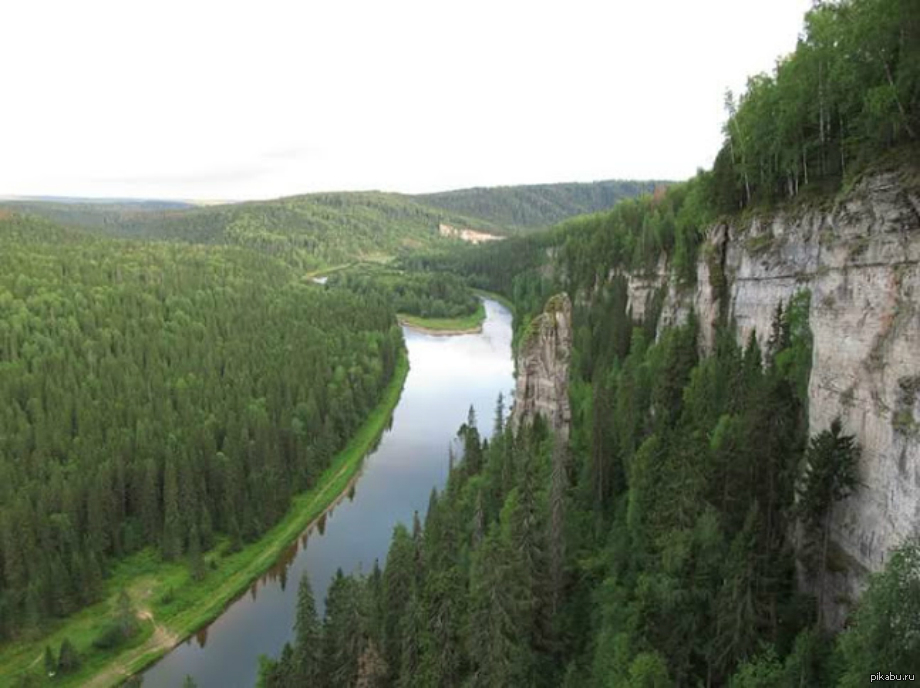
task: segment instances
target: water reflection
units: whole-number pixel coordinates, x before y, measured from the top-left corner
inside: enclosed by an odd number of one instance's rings
[[[217,620],[191,640],[179,646],[144,675],[144,688],[173,688],[181,685],[186,675],[191,675],[201,688],[248,687],[255,685],[259,654],[278,656],[285,642],[292,640],[297,584],[302,574],[310,575],[320,613],[329,582],[337,569],[371,572],[375,560],[384,561],[393,527],[398,521],[411,524],[414,511],[424,514],[432,486],[442,487],[448,471],[449,448],[472,403],[483,436],[489,436],[495,401],[500,391],[508,400],[513,386],[511,350],[511,316],[500,304],[486,300],[487,319],[481,333],[454,337],[435,337],[405,330],[411,368],[388,432],[365,461],[360,474],[345,498],[318,519],[314,530],[293,541],[270,570],[250,587],[249,593],[234,601]]]

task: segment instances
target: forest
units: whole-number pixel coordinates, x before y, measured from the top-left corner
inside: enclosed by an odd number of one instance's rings
[[[230,552],[258,537],[287,511],[292,495],[313,485],[334,454],[351,438],[390,380],[403,344],[389,302],[372,294],[360,296],[301,282],[298,272],[269,256],[240,249],[104,239],[32,218],[9,216],[0,219],[0,502],[0,639],[36,634],[51,622],[97,600],[109,567],[122,557],[149,547],[165,561],[186,561],[195,576],[204,576],[203,553],[218,545]]]
[[[489,223],[421,204],[399,194],[375,192],[309,194],[272,200],[177,209],[145,208],[100,205],[41,203],[24,203],[23,210],[69,225],[78,226],[111,236],[182,241],[191,243],[239,246],[270,255],[299,269],[308,270],[364,259],[381,259],[438,242],[438,223],[442,222],[499,231]],[[10,207],[17,210],[19,204],[12,203]]]
[[[726,93],[725,141],[712,169],[712,204],[718,211],[729,212],[752,205],[769,204],[807,192],[814,196],[834,190],[841,182],[897,145],[916,144],[920,130],[920,4],[915,0],[851,0],[839,2],[817,2],[805,18],[805,30],[794,53],[778,63],[773,73],[753,76],[741,96]]]
[[[419,195],[412,197],[420,202],[452,212],[484,219],[498,226],[519,232],[552,226],[568,218],[611,208],[621,200],[649,193],[669,182],[648,181],[608,180],[588,183],[568,183],[476,188]]]
[[[859,487],[856,467],[862,448],[838,423],[809,438],[807,387],[812,356],[808,290],[779,305],[763,349],[754,337],[739,343],[723,302],[713,354],[700,357],[695,319],[657,333],[663,293],[652,293],[640,321],[627,308],[625,273],[670,270],[680,284],[692,287],[703,230],[721,217],[779,204],[822,203],[868,168],[914,157],[920,117],[920,7],[915,0],[847,0],[814,4],[795,53],[779,62],[773,74],[754,77],[740,98],[728,97],[725,143],[712,169],[660,192],[536,233],[478,247],[424,251],[402,259],[405,266],[461,274],[473,285],[501,293],[514,302],[518,342],[550,295],[566,289],[575,304],[570,392],[572,427],[568,443],[552,437],[539,417],[531,425],[511,426],[498,399],[491,442],[482,441],[473,415],[458,431],[465,447],[443,492],[432,494],[427,514],[395,529],[386,561],[366,575],[337,573],[320,618],[307,580],[301,582],[293,642],[279,656],[262,660],[261,686],[562,686],[783,688],[790,686],[864,686],[874,670],[920,674],[920,544],[908,540],[872,578],[843,631],[834,636],[822,625],[820,600],[799,590],[791,533],[800,538],[799,563],[817,579],[837,564],[827,538],[829,509]]]
[[[523,227],[544,227],[570,216],[613,206],[618,200],[639,195],[656,187],[654,182],[609,181],[590,184],[554,184],[455,191],[416,196],[372,191],[364,192],[315,193],[270,200],[197,207],[178,202],[76,202],[28,200],[3,202],[4,206],[20,214],[37,215],[66,226],[80,227],[111,236],[184,241],[199,244],[237,245],[266,253],[305,271],[356,260],[389,258],[445,243],[437,234],[439,222],[503,235]]]
[[[819,629],[815,600],[796,591],[793,558],[785,532],[797,518],[805,522],[811,566],[819,566],[824,510],[854,487],[850,477],[859,448],[836,426],[808,440],[804,384],[809,372],[808,293],[803,293],[777,312],[767,350],[761,351],[755,340],[740,348],[729,328],[723,329],[713,357],[697,357],[695,322],[671,330],[657,343],[649,338],[652,321],[629,326],[622,282],[614,282],[600,299],[575,315],[581,329],[572,392],[574,433],[568,446],[555,440],[538,417],[532,426],[511,427],[498,400],[491,443],[481,440],[473,414],[459,431],[465,449],[443,492],[432,494],[424,521],[396,526],[385,564],[364,575],[337,574],[326,596],[324,617],[320,621],[307,577],[300,582],[294,640],[277,659],[263,659],[261,686],[619,686],[728,685],[738,688],[866,684],[866,667],[883,662],[907,672],[920,670],[915,616],[899,615],[899,633],[891,634],[888,619],[898,605],[920,605],[915,573],[920,565],[920,549],[905,547],[872,583],[850,628],[834,640]],[[803,454],[815,471],[798,482],[797,464]]]
[[[101,599],[105,581],[119,561],[138,552],[186,567],[197,580],[208,576],[207,552],[240,550],[282,519],[295,495],[311,487],[378,401],[404,354],[396,312],[436,318],[467,315],[477,306],[469,287],[491,290],[513,302],[517,345],[550,296],[566,290],[574,304],[570,378],[571,436],[562,442],[540,420],[511,424],[501,397],[490,420],[469,416],[458,432],[462,447],[442,492],[433,492],[426,513],[394,529],[388,554],[369,573],[337,572],[320,614],[307,578],[300,581],[293,642],[260,665],[263,688],[551,686],[601,688],[863,686],[873,671],[920,672],[920,544],[908,542],[875,574],[840,634],[825,631],[821,601],[799,589],[796,566],[818,580],[840,561],[829,545],[827,513],[858,487],[859,444],[837,422],[809,437],[807,388],[814,344],[808,319],[811,294],[803,289],[776,309],[768,338],[739,342],[723,298],[712,354],[700,355],[696,319],[659,331],[663,292],[652,292],[640,319],[627,306],[626,274],[671,273],[680,287],[693,288],[705,229],[737,214],[826,203],[873,166],[916,160],[920,127],[920,0],[842,0],[813,3],[795,51],[725,100],[724,140],[712,167],[681,183],[627,182],[478,189],[414,196],[375,192],[322,194],[204,208],[93,207],[30,203],[21,208],[57,221],[0,212],[0,641],[37,638],[61,619]],[[103,648],[134,632],[132,602],[124,594],[93,644]],[[441,221],[509,235],[502,241],[474,247],[437,239]],[[72,671],[80,654],[69,640],[45,651],[46,673]],[[359,260],[392,259],[389,267],[344,269],[317,286],[303,273]],[[717,265],[709,266],[713,288],[726,287]]]
[[[402,271],[365,264],[332,273],[327,282],[327,286],[332,289],[346,289],[362,297],[377,295],[385,297],[397,313],[413,315],[425,318],[455,318],[474,314],[479,306],[479,302],[461,277],[448,273]]]

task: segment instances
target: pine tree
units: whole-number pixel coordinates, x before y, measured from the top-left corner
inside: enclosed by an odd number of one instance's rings
[[[200,581],[206,577],[207,570],[201,546],[201,540],[197,524],[193,523],[188,536],[188,565],[193,580]]]
[[[415,585],[415,548],[410,534],[402,524],[398,524],[394,529],[383,575],[382,590],[382,609],[383,619],[382,630],[383,656],[392,675],[398,671],[403,653],[403,628],[408,607]]]
[[[497,398],[494,416],[493,429],[492,437],[494,441],[501,437],[504,427],[504,419],[505,411],[503,394],[500,392]]]
[[[463,455],[465,471],[465,475],[475,475],[479,473],[482,467],[482,463],[483,457],[481,439],[476,424],[476,418],[475,411],[472,404],[469,409],[467,422],[458,430],[458,436],[463,440]]]
[[[565,550],[565,500],[568,487],[567,462],[567,449],[559,438],[555,438],[552,459],[552,468],[549,499],[550,512],[548,546],[550,574],[550,612],[554,617],[561,606],[564,582]]]
[[[164,558],[168,560],[178,559],[182,552],[182,535],[181,530],[182,526],[179,508],[179,490],[176,460],[172,445],[176,441],[171,438],[165,469],[164,479],[163,508],[164,516],[162,550]]]
[[[363,650],[365,634],[365,620],[362,615],[361,602],[361,592],[357,581],[338,570],[328,590],[326,601],[326,613],[323,625],[323,673],[328,683],[329,688],[351,688],[356,680],[358,660]]]
[[[400,688],[415,688],[420,671],[422,650],[421,645],[421,638],[424,631],[424,623],[422,606],[417,592],[413,589],[408,600],[398,631],[400,636],[402,653],[399,659],[399,670],[396,685]]]
[[[58,667],[58,663],[50,646],[46,645],[44,655],[44,663],[45,673],[49,676],[53,676],[56,672]]]
[[[142,465],[142,483],[139,501],[139,508],[144,530],[144,537],[146,542],[156,542],[162,523],[159,506],[158,485],[158,474],[153,460],[147,460]]]
[[[80,660],[77,652],[68,637],[62,641],[58,655],[58,671],[63,674],[70,673],[79,668],[80,664]]]
[[[823,615],[825,584],[830,533],[830,518],[833,505],[853,492],[859,484],[858,467],[860,451],[853,435],[842,435],[842,424],[838,416],[832,422],[830,428],[813,437],[806,452],[805,467],[798,492],[797,512],[802,520],[812,549],[818,549],[819,623]]]
[[[358,661],[357,679],[355,683],[355,688],[379,688],[384,685],[384,681],[387,674],[387,667],[386,663],[381,656],[373,640],[369,640],[361,654]]]
[[[137,628],[137,621],[133,607],[130,598],[125,589],[122,589],[119,593],[117,602],[115,623],[122,638],[127,638],[133,635]]]
[[[529,595],[521,575],[522,567],[519,556],[513,546],[493,530],[474,554],[471,566],[470,583],[469,648],[468,653],[474,664],[471,685],[479,687],[529,685],[529,647],[528,636],[531,629],[526,611]]]
[[[321,688],[324,684],[322,677],[322,627],[317,616],[313,594],[308,574],[304,572],[299,583],[295,624],[295,647],[293,657],[294,670],[293,674],[299,685],[315,686]]]

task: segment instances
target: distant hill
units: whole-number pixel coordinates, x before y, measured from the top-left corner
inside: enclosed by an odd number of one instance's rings
[[[52,203],[7,203],[10,209],[48,218],[62,224],[87,228],[115,236],[152,239],[172,239],[197,243],[242,245],[282,258],[295,265],[306,268],[364,259],[387,258],[405,250],[422,247],[442,239],[438,235],[439,223],[444,222],[463,227],[474,227],[492,232],[502,231],[488,222],[419,203],[407,196],[376,192],[312,194],[272,200],[197,207],[163,208],[118,204]]]
[[[652,192],[657,187],[671,182],[655,181],[606,180],[587,183],[568,183],[474,188],[412,196],[417,201],[452,212],[479,218],[508,229],[530,229],[550,226],[573,216],[595,212],[610,208],[619,200]]]
[[[6,204],[55,203],[71,205],[106,206],[104,207],[125,206],[140,209],[157,209],[194,207],[200,203],[183,200],[165,199],[90,197],[42,195],[28,195],[26,196],[0,196],[0,203]]]
[[[196,206],[180,201],[71,199],[41,200],[34,199],[0,202],[0,206],[19,212],[44,217],[63,225],[82,227],[115,236],[155,239],[172,239],[198,243],[243,245],[284,259],[295,266],[307,268],[353,261],[389,258],[403,252],[453,240],[438,235],[439,224],[501,235],[555,223],[570,216],[607,208],[621,199],[653,190],[657,182],[610,181],[587,184],[557,184],[465,190],[415,196],[377,192],[316,193],[271,200],[204,206]]]
[[[96,229],[101,229],[133,222],[140,215],[159,212],[192,209],[195,205],[184,201],[120,199],[86,199],[82,198],[33,196],[7,199],[0,199],[0,206],[20,214],[34,215],[48,219],[60,224]]]

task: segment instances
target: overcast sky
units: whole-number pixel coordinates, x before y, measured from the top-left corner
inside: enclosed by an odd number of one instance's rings
[[[771,69],[777,57],[793,50],[810,0],[556,0],[552,2],[488,0],[362,0],[207,2],[193,0],[75,1],[13,0],[0,4],[0,193],[217,199],[265,198],[317,190],[377,189],[416,192],[472,186],[624,178],[682,179],[711,164],[720,143],[725,88],[741,89],[748,75]]]

